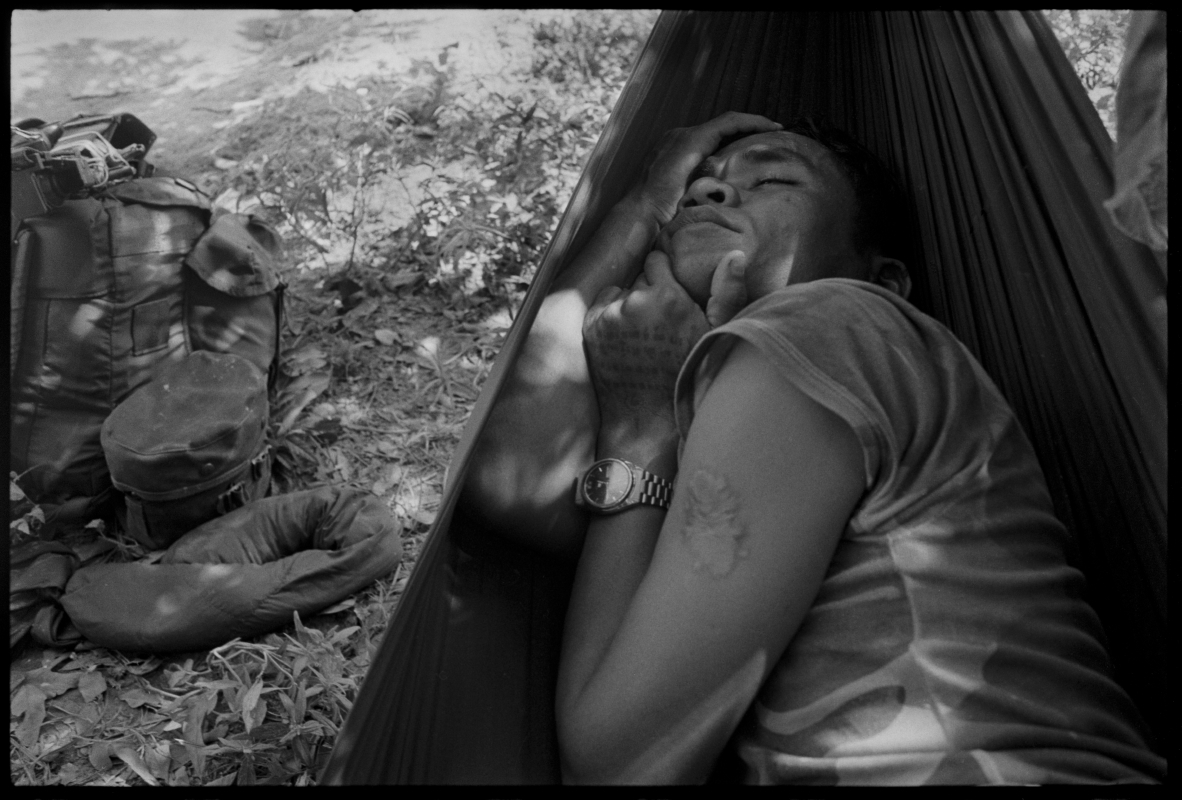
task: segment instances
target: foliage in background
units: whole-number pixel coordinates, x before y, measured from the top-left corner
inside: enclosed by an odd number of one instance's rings
[[[534,25],[534,54],[527,73],[504,92],[483,85],[454,93],[455,64],[444,49],[435,60],[419,60],[406,75],[378,74],[322,93],[311,90],[265,102],[250,118],[239,123],[216,155],[225,175],[210,187],[222,203],[241,206],[259,203],[297,247],[296,261],[324,266],[331,272],[352,269],[389,271],[396,265],[503,301],[519,295],[530,279],[589,152],[651,26],[652,12],[585,12]]]
[[[1115,139],[1115,96],[1131,11],[1126,10],[1049,10],[1044,12],[1055,34],[1098,111],[1110,135]]]

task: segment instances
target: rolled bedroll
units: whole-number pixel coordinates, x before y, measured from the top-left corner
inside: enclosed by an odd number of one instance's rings
[[[585,170],[469,420],[450,467],[443,505],[322,778],[325,783],[555,783],[560,780],[553,709],[557,662],[572,569],[503,540],[457,503],[476,441],[552,282],[630,185],[659,136],[670,128],[697,124],[732,109],[785,121],[808,114],[851,132],[896,171],[914,201],[913,303],[951,329],[976,356],[1004,393],[1034,444],[1059,516],[1073,535],[1092,604],[1104,624],[1117,678],[1132,697],[1162,747],[1167,716],[1166,657],[1166,260],[1116,230],[1102,204],[1113,192],[1112,141],[1040,12],[865,11],[861,12],[668,12],[661,14]]]

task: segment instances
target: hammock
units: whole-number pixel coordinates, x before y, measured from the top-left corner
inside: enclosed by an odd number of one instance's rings
[[[783,120],[807,113],[850,131],[895,168],[914,198],[913,302],[949,327],[972,350],[1012,404],[1040,458],[1058,514],[1074,535],[1092,603],[1104,623],[1117,675],[1161,742],[1166,728],[1166,339],[1165,260],[1115,231],[1101,203],[1112,194],[1111,140],[1040,12],[937,12],[662,13],[592,155],[457,447],[441,511],[323,775],[324,783],[543,783],[559,781],[553,714],[554,679],[571,571],[496,538],[455,508],[472,447],[549,286],[630,184],[657,138],[668,128],[695,124],[732,108]]]

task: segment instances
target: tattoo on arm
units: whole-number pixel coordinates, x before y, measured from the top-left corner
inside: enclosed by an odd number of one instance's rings
[[[683,532],[685,540],[695,558],[694,571],[706,571],[717,577],[723,577],[733,571],[739,559],[747,556],[747,550],[741,546],[747,531],[740,520],[740,499],[723,477],[703,469],[695,472],[688,481],[685,526]]]
[[[599,358],[597,373],[597,385],[600,390],[609,393],[618,406],[638,413],[644,411],[651,412],[651,397],[655,394],[669,399],[669,409],[659,409],[671,418],[672,412],[671,382],[676,378],[677,371],[693,343],[686,338],[660,330],[646,331],[605,332],[597,347]],[[655,369],[654,364],[664,365]]]

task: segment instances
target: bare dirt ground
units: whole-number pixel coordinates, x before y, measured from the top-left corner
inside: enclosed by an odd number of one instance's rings
[[[11,121],[34,117],[53,122],[82,113],[131,112],[159,135],[148,159],[159,168],[197,183],[221,206],[265,215],[286,238],[283,278],[288,285],[283,382],[272,407],[276,494],[326,483],[350,486],[382,497],[401,525],[407,558],[395,574],[297,627],[203,652],[161,658],[84,646],[72,651],[26,647],[15,654],[10,671],[10,780],[22,785],[305,785],[313,783],[350,706],[438,507],[449,458],[534,267],[654,18],[654,12],[373,10],[361,12],[173,11],[16,11],[12,18]],[[36,531],[36,515],[28,512],[9,528]]]
[[[363,12],[321,11],[289,16],[267,11],[14,11],[12,37],[12,119],[34,116],[53,121],[86,112],[132,110],[160,136],[151,156],[156,164],[195,179],[209,171],[226,130],[257,111],[267,100],[293,96],[306,88],[323,93],[337,86],[351,87],[365,77],[405,75],[417,61],[446,58],[455,71],[451,90],[461,96],[477,86],[509,86],[504,77],[532,56],[531,23],[549,16],[539,12],[389,9]]]

